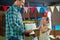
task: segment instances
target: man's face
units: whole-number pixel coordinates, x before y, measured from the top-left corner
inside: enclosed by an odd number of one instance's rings
[[[20,0],[20,5],[24,6],[25,0]]]

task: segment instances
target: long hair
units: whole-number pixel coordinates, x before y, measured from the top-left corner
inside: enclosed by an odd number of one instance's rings
[[[49,18],[47,16],[46,21],[48,21],[49,24]]]

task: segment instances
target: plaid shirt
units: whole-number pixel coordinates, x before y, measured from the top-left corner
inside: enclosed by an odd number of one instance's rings
[[[19,10],[19,7],[15,6],[17,5],[13,5],[7,10],[6,15],[6,40],[8,40],[11,36],[16,37],[20,40],[23,40],[23,35],[22,35],[24,32],[25,31],[22,23],[22,17]]]

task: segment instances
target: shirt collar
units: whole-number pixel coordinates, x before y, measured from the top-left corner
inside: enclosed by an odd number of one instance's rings
[[[16,8],[21,8],[17,6],[18,5],[13,4],[12,6],[14,6]]]
[[[24,9],[19,7],[18,6],[14,4],[11,6],[13,6],[20,11],[22,10],[20,9]]]

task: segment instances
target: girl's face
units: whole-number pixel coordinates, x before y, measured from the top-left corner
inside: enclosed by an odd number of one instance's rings
[[[42,24],[46,25],[47,23],[47,21],[43,21],[45,22]]]
[[[42,17],[43,25],[45,25],[49,22],[47,20],[46,22],[46,17]]]

